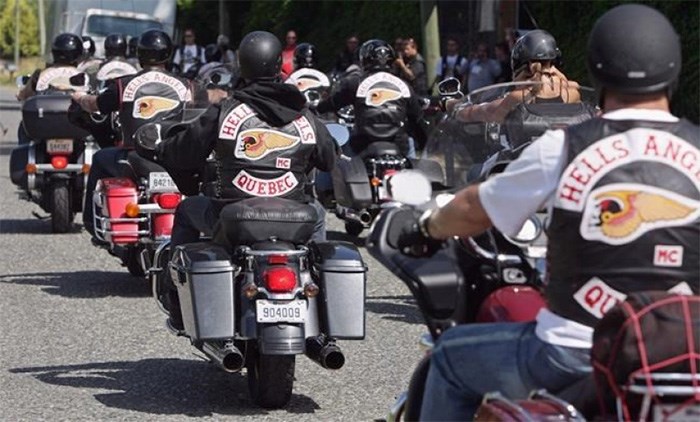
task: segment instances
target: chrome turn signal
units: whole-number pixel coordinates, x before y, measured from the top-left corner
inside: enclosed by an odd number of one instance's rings
[[[313,297],[317,296],[320,291],[319,287],[315,283],[311,282],[304,285],[304,292],[305,296],[310,298]]]

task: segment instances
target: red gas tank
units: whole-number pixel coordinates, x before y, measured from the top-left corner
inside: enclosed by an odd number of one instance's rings
[[[528,286],[506,286],[492,292],[482,303],[476,317],[476,322],[480,323],[503,322],[523,322],[534,321],[539,310],[545,307],[545,302],[541,293],[537,290]]]

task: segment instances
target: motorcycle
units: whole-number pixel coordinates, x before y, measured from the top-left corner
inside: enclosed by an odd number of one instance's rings
[[[70,90],[87,90],[86,86],[65,85],[52,83],[50,89],[27,99],[22,105],[22,126],[31,141],[12,149],[10,160],[10,173],[12,182],[20,188],[20,197],[37,204],[46,212],[50,214],[52,233],[66,233],[72,229],[75,213],[82,211],[83,192],[93,155],[97,148],[89,133],[71,124],[68,119],[68,109],[71,103]],[[17,77],[17,87],[22,88],[28,81],[28,77]]]
[[[362,340],[365,335],[366,266],[357,248],[352,243],[332,241],[310,241],[317,218],[316,209],[312,206],[280,198],[250,198],[226,205],[223,209],[211,239],[179,246],[170,251],[169,242],[164,242],[154,253],[153,266],[149,271],[154,298],[162,312],[169,315],[163,300],[169,289],[165,278],[168,274],[177,289],[184,328],[181,332],[168,325],[173,334],[187,337],[191,344],[225,372],[234,373],[246,368],[249,392],[254,402],[265,408],[281,408],[289,402],[293,388],[296,355],[303,354],[324,368],[336,371],[344,365],[345,356],[337,343],[337,339]]]

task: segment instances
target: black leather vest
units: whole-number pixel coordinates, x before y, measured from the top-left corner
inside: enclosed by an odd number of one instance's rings
[[[320,100],[325,99],[330,88],[330,81],[324,73],[315,69],[307,68],[302,68],[292,73],[285,81],[285,83],[295,85],[306,98],[308,103],[318,102]]]
[[[96,74],[96,79],[99,81],[105,81],[129,75],[133,75],[137,73],[137,69],[124,59],[116,57],[102,63]]]
[[[317,136],[313,118],[308,111],[292,122],[282,127],[274,127],[260,119],[250,107],[238,101],[226,101],[222,105],[219,121],[218,140],[215,148],[217,169],[217,197],[225,199],[241,199],[253,197],[279,197],[305,202],[304,187],[307,181],[306,173],[310,170],[310,159],[316,148]]]
[[[181,120],[186,103],[192,95],[188,81],[159,70],[144,70],[136,74],[117,79],[120,100],[119,115],[122,131],[122,137],[125,147],[133,147],[132,136],[138,128],[145,124],[166,120]]]
[[[552,219],[548,229],[550,246],[548,252],[549,283],[546,292],[549,308],[558,315],[593,327],[602,315],[630,292],[644,290],[691,289],[697,294],[700,283],[700,135],[698,127],[686,121],[672,123],[607,120],[596,118],[566,130],[566,164],[556,192]]]
[[[407,84],[397,77],[386,72],[377,72],[366,76],[361,80],[355,95],[354,109],[355,113],[355,119],[354,134],[366,139],[366,142],[383,141],[391,141],[398,136],[405,133],[404,124],[407,114],[408,102],[411,96],[411,91]]]
[[[595,116],[595,111],[593,107],[585,103],[574,103],[564,104],[560,98],[558,102],[550,101],[538,101],[528,104],[522,103],[515,107],[506,117],[505,122],[506,133],[510,144],[514,148],[531,141],[542,135],[546,130],[557,129],[580,123]]]
[[[74,66],[50,66],[40,72],[38,76],[35,88],[36,93],[40,93],[49,91],[65,89],[66,90],[70,89],[70,77],[74,76],[80,73]],[[51,85],[55,83],[55,87]]]

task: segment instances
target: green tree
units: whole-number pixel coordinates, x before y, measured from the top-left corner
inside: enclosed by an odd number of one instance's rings
[[[20,17],[20,54],[23,56],[35,56],[39,54],[40,44],[38,33],[37,8],[37,0],[3,0],[4,5],[0,19],[0,55],[4,57],[11,57],[14,53],[15,31],[15,2],[19,1]]]

